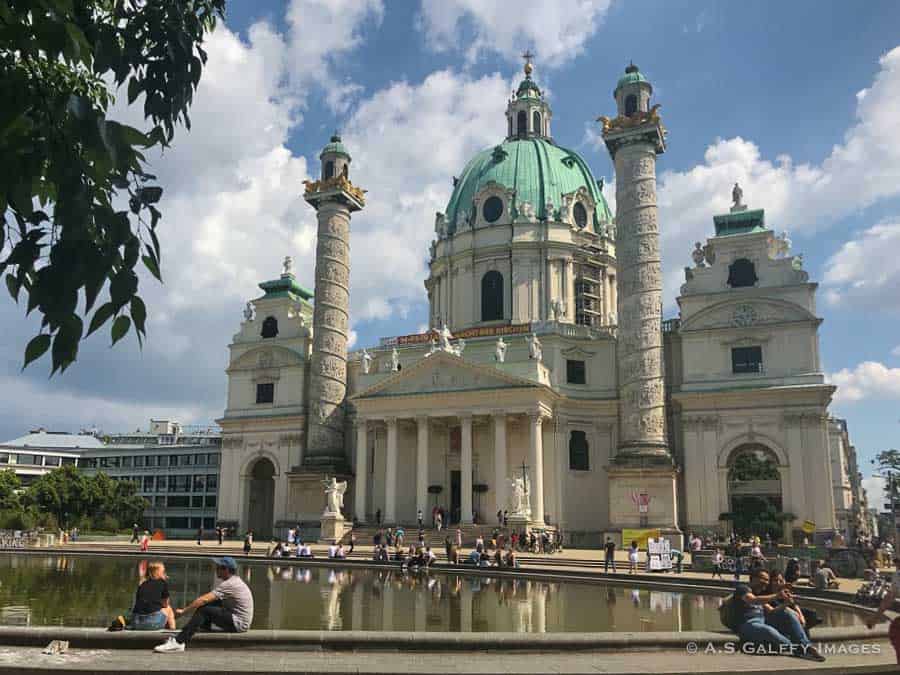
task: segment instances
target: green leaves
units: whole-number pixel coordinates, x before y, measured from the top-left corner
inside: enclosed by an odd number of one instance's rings
[[[131,319],[127,316],[120,314],[113,323],[111,331],[112,341],[113,345],[126,335],[131,325]]]
[[[122,339],[134,324],[140,345],[146,335],[147,308],[139,295],[138,265],[161,281],[160,246],[157,233],[163,189],[146,169],[144,149],[170,145],[177,125],[189,125],[188,112],[208,57],[201,44],[224,13],[225,0],[0,0],[0,139],[0,271],[10,295],[27,312],[41,314],[41,332],[25,346],[25,366],[51,352],[52,372],[62,371],[75,360],[89,314],[88,336],[111,320],[112,344]],[[108,83],[114,79],[116,85],[126,85],[129,105],[144,97],[145,128],[137,128],[106,117],[113,94]],[[124,198],[128,210],[116,210]]]
[[[25,361],[23,365],[22,370],[31,362],[43,355],[50,347],[52,337],[48,334],[40,334],[32,339],[28,344],[25,351]]]

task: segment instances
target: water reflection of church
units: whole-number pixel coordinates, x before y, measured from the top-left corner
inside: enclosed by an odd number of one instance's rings
[[[842,423],[828,416],[833,387],[824,382],[819,353],[816,289],[786,236],[768,230],[762,209],[748,209],[738,188],[730,212],[713,217],[714,236],[695,246],[678,299],[679,317],[663,322],[654,164],[665,148],[666,131],[650,98],[653,88],[636,66],[629,67],[614,90],[618,116],[603,119],[603,137],[616,166],[616,217],[584,158],[551,137],[551,111],[527,64],[525,77],[507,105],[507,138],[476,155],[454,181],[446,212],[436,214],[427,280],[430,333],[395,337],[347,357],[350,214],[365,207],[365,193],[350,182],[350,154],[337,135],[321,152],[321,180],[307,183],[305,197],[318,213],[315,295],[299,286],[289,264],[279,278],[259,284],[264,294],[252,301],[230,347],[228,402],[224,417],[219,519],[263,535],[299,522],[317,523],[323,508],[321,480],[329,475],[350,480],[346,514],[362,522],[408,523],[437,504],[464,524],[509,508],[510,480],[524,474],[529,479],[530,522],[561,527],[570,543],[595,544],[625,528],[658,527],[677,540],[681,531],[721,529],[751,513],[759,523],[792,532],[809,520],[820,534],[840,528],[853,535],[864,507],[854,452]]]

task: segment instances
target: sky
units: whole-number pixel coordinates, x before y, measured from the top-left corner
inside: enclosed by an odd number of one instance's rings
[[[456,176],[474,153],[503,139],[507,98],[521,76],[523,50],[535,52],[535,79],[549,95],[556,141],[583,154],[596,176],[614,180],[611,162],[599,139],[596,116],[614,112],[612,89],[630,60],[651,80],[670,137],[657,169],[667,317],[677,315],[676,297],[694,242],[712,235],[712,215],[728,211],[732,183],[739,181],[750,208],[765,208],[768,227],[788,232],[818,288],[822,368],[837,388],[831,413],[846,418],[866,474],[877,451],[900,445],[900,146],[900,4],[893,2],[724,2],[572,0],[506,2],[502,0],[230,0],[227,19],[208,40],[209,60],[191,111],[192,131],[181,129],[172,148],[149,159],[164,188],[160,230],[164,284],[144,273],[140,285],[150,313],[143,350],[133,335],[112,348],[102,330],[83,343],[77,363],[52,379],[47,357],[21,371],[23,349],[39,325],[8,299],[0,301],[0,440],[13,439],[31,428],[129,430],[160,416],[209,425],[225,409],[227,346],[238,328],[244,302],[260,295],[257,283],[279,277],[283,256],[291,254],[300,283],[312,288],[316,214],[302,199],[303,180],[318,175],[318,152],[337,128],[353,156],[352,180],[368,191],[368,204],[352,222],[351,320],[355,347],[375,344],[379,337],[420,331],[428,316],[424,286],[435,211],[444,211]],[[123,90],[111,116],[141,127],[141,101],[129,109]]]

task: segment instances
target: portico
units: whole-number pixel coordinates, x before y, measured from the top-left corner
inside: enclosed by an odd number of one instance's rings
[[[553,450],[554,442],[544,443],[545,421],[552,418],[554,392],[539,384],[503,373],[497,369],[474,364],[454,355],[440,353],[422,358],[420,363],[380,382],[351,399],[356,409],[354,514],[359,522],[371,522],[380,509],[383,523],[414,522],[419,509],[430,523],[433,506],[442,506],[453,523],[493,522],[496,511],[507,509],[507,482],[525,466],[531,482],[532,523],[544,525],[545,486],[554,484],[544,477],[545,457],[545,446]],[[456,388],[447,392],[440,380],[455,382]]]

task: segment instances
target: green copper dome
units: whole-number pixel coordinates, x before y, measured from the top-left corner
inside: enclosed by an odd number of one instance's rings
[[[330,138],[330,142],[325,145],[320,155],[320,159],[326,153],[330,153],[341,154],[350,159],[350,155],[347,149],[342,143],[342,139],[340,135],[336,134]]]
[[[562,196],[585,186],[597,206],[589,227],[598,232],[600,223],[612,221],[612,215],[591,171],[582,157],[575,152],[556,145],[546,138],[535,137],[526,139],[513,139],[481,151],[469,162],[456,185],[445,213],[448,232],[452,234],[472,215],[474,197],[491,181],[515,192],[510,206],[514,212],[524,202],[530,202],[538,219],[547,219],[547,203],[553,204],[550,219],[559,218],[557,211],[562,207]]]
[[[638,67],[632,64],[626,68],[625,73],[618,81],[615,91],[617,91],[624,86],[630,84],[642,82],[649,84],[649,82],[645,76],[639,71]]]

